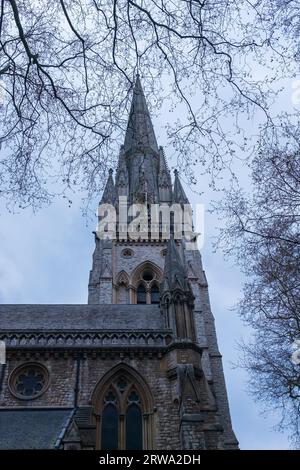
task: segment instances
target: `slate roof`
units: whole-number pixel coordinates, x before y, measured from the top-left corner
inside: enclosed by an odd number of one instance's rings
[[[163,319],[158,305],[143,305],[142,309],[140,305],[118,305],[108,304],[94,305],[84,304],[80,305],[72,304],[39,304],[2,304],[0,307],[0,331],[15,330],[37,330],[41,331],[58,330],[77,330],[81,331],[102,330],[109,330],[113,329],[134,331],[139,330],[160,330],[165,329]]]
[[[67,409],[6,409],[0,411],[0,450],[19,449],[54,449],[57,440],[73,409]]]

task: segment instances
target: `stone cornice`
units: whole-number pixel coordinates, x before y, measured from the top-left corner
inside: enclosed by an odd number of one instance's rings
[[[64,349],[77,349],[86,348],[90,349],[128,347],[165,347],[172,340],[172,332],[169,330],[155,330],[127,331],[112,330],[90,331],[55,330],[43,331],[32,330],[14,331],[15,330],[6,331],[2,330],[0,333],[0,340],[5,342],[7,349],[33,349],[37,348]]]
[[[7,358],[14,358],[21,361],[40,360],[47,360],[51,358],[56,359],[66,359],[70,357],[74,359],[79,358],[85,360],[89,358],[94,359],[100,358],[102,360],[110,359],[122,361],[128,359],[142,359],[146,357],[150,359],[155,358],[161,359],[165,351],[165,346],[157,346],[153,347],[149,346],[145,347],[123,346],[125,347],[99,347],[95,348],[91,347],[75,347],[71,348],[67,347],[48,348],[30,347],[25,348],[19,347],[8,349],[7,354]]]
[[[175,340],[168,345],[166,349],[166,353],[170,352],[170,351],[178,349],[190,349],[195,351],[202,355],[203,348],[198,345],[200,344],[191,341],[179,340]]]

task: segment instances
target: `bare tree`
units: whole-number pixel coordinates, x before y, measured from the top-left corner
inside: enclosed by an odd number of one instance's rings
[[[241,317],[253,330],[253,341],[242,345],[243,357],[242,365],[249,371],[251,389],[257,399],[265,403],[267,409],[273,407],[282,412],[281,429],[287,429],[295,446],[300,448],[300,362],[292,360],[294,342],[300,339],[300,180],[300,138],[299,129],[288,126],[281,129],[281,144],[275,145],[271,133],[267,136],[262,149],[253,162],[253,194],[246,194],[241,191],[228,194],[219,210],[224,211],[229,222],[221,237],[221,243],[227,252],[235,255],[246,276],[243,297],[238,306]]]
[[[138,67],[153,107],[160,105],[164,99],[171,109],[179,104],[181,118],[168,128],[168,135],[177,152],[180,165],[185,168],[190,181],[194,181],[193,165],[200,162],[213,178],[228,167],[237,149],[243,149],[247,143],[239,118],[259,110],[266,126],[272,121],[268,108],[274,80],[292,73],[291,60],[295,58],[295,48],[287,47],[290,36],[298,31],[295,23],[297,1],[262,0],[252,3],[248,0],[91,0],[0,0],[0,83],[1,129],[0,192],[7,200],[18,201],[21,207],[28,205],[37,206],[51,199],[52,195],[76,186],[93,194],[101,187],[104,173],[115,159],[120,138],[124,131],[130,94]],[[253,68],[267,66],[269,77],[264,81],[252,74]],[[292,28],[286,22],[286,18],[290,19]],[[231,129],[227,129],[229,117]]]

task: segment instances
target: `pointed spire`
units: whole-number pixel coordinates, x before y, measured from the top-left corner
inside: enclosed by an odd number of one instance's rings
[[[177,247],[173,236],[172,235],[168,242],[164,268],[163,279],[161,287],[161,292],[171,291],[175,289],[180,289],[184,292],[188,292],[191,290],[185,267],[185,265],[181,257]]]
[[[146,101],[140,80],[139,75],[137,75],[136,82],[134,87],[133,96],[124,145],[125,153],[126,152],[138,149],[145,149],[149,148],[158,153],[158,147]]]
[[[115,185],[113,179],[113,171],[114,170],[110,169],[109,174],[105,188],[101,199],[100,204],[114,204],[116,199]]]
[[[168,203],[172,204],[172,181],[171,176],[166,160],[165,154],[163,149],[160,145],[159,150],[159,158],[160,156],[159,163],[158,183],[159,193],[159,198],[160,202],[164,203]]]
[[[163,147],[161,146],[159,147],[160,163],[160,172],[165,172],[169,174],[170,173],[169,170],[166,159]]]
[[[174,173],[175,177],[173,193],[173,202],[181,204],[189,204],[189,201],[186,195],[182,185],[179,178],[178,174],[178,170],[175,170]]]
[[[116,173],[115,182],[116,192],[117,196],[127,195],[128,183],[128,172],[124,156],[124,146],[122,145],[120,149],[118,164]]]
[[[170,172],[167,164],[164,152],[162,147],[160,145],[159,150],[160,161],[159,166],[159,186],[162,187],[171,187],[172,185]]]

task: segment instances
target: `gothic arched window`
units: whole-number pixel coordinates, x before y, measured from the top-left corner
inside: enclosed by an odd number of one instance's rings
[[[135,304],[144,304],[159,303],[159,285],[162,280],[162,273],[160,268],[153,263],[149,261],[141,263],[139,266],[137,266],[131,275],[129,284],[132,288],[131,302]]]
[[[147,303],[146,292],[146,288],[144,284],[142,283],[140,283],[137,289],[137,304],[145,304]]]
[[[158,304],[160,300],[160,295],[159,286],[158,288],[157,284],[153,284],[151,288],[151,304]]]
[[[106,450],[126,449],[127,450],[143,450],[143,407],[140,395],[131,380],[122,375],[113,380],[104,396],[102,405],[101,422],[101,449]]]

